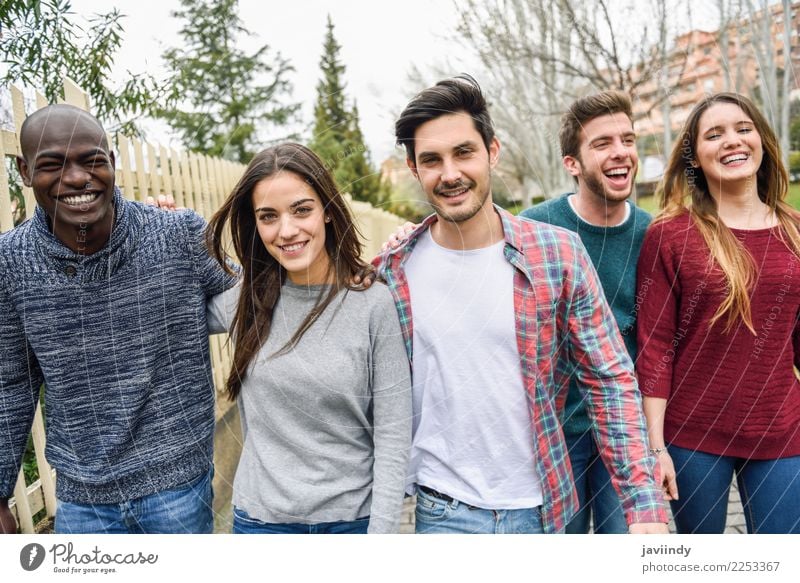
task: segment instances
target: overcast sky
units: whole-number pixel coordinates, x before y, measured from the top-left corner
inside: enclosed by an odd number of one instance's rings
[[[447,56],[454,63],[452,43],[445,41],[454,32],[457,16],[452,0],[373,0],[368,2],[353,0],[239,0],[239,12],[244,24],[255,36],[242,43],[245,48],[254,49],[266,43],[289,59],[296,70],[292,77],[295,101],[303,103],[303,122],[312,123],[316,84],[320,77],[319,60],[321,55],[327,15],[332,17],[338,42],[342,47],[340,56],[346,67],[347,97],[357,99],[364,133],[375,163],[379,163],[393,151],[393,121],[409,97],[407,75],[414,62],[424,69],[428,63],[440,62]],[[126,70],[136,73],[144,71],[163,72],[160,56],[164,49],[179,43],[180,22],[169,14],[180,5],[177,0],[73,0],[73,11],[84,16],[107,11],[114,6],[127,16],[124,20],[124,43],[117,57],[120,82]],[[155,126],[148,128],[148,138],[154,141],[166,141],[166,134]]]

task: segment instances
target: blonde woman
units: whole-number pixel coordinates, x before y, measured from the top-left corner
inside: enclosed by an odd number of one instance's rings
[[[723,533],[729,489],[735,472],[745,512],[748,533],[800,533],[800,384],[794,370],[800,356],[800,237],[797,212],[785,203],[789,181],[776,136],[754,104],[742,95],[721,92],[698,103],[690,114],[670,158],[660,191],[662,210],[647,233],[638,265],[638,339],[640,350],[637,366],[652,450],[659,459],[666,496],[670,501],[679,533]]]

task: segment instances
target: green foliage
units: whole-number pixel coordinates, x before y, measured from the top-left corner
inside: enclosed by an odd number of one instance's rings
[[[790,126],[790,134],[789,138],[790,142],[790,150],[800,150],[800,117],[792,119]]]
[[[109,77],[114,67],[114,57],[122,42],[122,16],[116,8],[105,14],[99,14],[90,19],[90,26],[86,30],[77,23],[69,0],[11,0],[0,13],[0,52],[7,71],[0,78],[0,84],[19,83],[39,89],[52,103],[63,97],[63,77],[68,76],[90,95],[93,113],[112,130],[118,130],[131,134],[138,134],[137,119],[154,111],[163,94],[162,86],[149,75],[131,75],[122,87],[111,89]]]
[[[39,471],[34,449],[32,437],[29,435],[23,459],[22,469],[25,477],[26,484],[31,484],[39,478]]]
[[[185,147],[191,150],[246,163],[264,144],[259,132],[266,125],[282,127],[293,121],[299,105],[283,103],[284,98],[289,96],[292,88],[288,76],[294,70],[289,61],[272,52],[267,44],[249,54],[238,47],[238,38],[251,35],[237,15],[237,0],[181,0],[181,8],[173,12],[173,16],[184,21],[180,34],[182,38],[181,47],[170,48],[162,56],[171,71],[169,108],[165,108],[159,113],[179,135]]]
[[[800,151],[792,151],[789,155],[789,172],[792,178],[796,178],[800,173]]]
[[[5,156],[3,161],[6,165],[6,170],[8,177],[8,184],[12,207],[12,219],[15,226],[21,223],[25,217],[25,202],[21,186],[22,180],[13,157]]]
[[[374,170],[360,127],[358,108],[354,103],[350,109],[345,100],[343,77],[346,69],[339,59],[340,46],[334,36],[334,27],[329,15],[320,66],[322,73],[322,78],[317,86],[317,100],[315,108],[315,121],[312,140],[310,146],[332,172],[339,189],[350,193],[355,200],[365,201],[377,206],[382,202],[383,191],[379,176]]]

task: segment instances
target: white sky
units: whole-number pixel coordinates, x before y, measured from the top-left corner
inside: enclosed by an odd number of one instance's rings
[[[393,120],[410,97],[407,76],[413,62],[425,71],[427,65],[453,57],[453,45],[446,40],[453,32],[457,22],[457,14],[452,0],[377,0],[367,1],[345,0],[239,0],[239,13],[245,27],[255,35],[242,44],[244,49],[254,49],[265,43],[291,61],[296,70],[292,75],[294,101],[302,103],[302,119],[305,128],[312,122],[316,85],[321,75],[319,65],[328,14],[332,17],[338,42],[342,46],[340,57],[346,68],[346,96],[357,99],[361,117],[362,129],[376,166],[393,151]],[[160,55],[167,47],[179,44],[180,21],[170,16],[170,11],[180,6],[177,0],[72,0],[73,10],[84,17],[116,7],[125,15],[123,44],[116,57],[121,81],[127,69],[133,72],[163,72]],[[148,140],[166,142],[167,134],[160,127],[148,126]]]

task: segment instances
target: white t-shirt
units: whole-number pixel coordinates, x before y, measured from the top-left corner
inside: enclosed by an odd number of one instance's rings
[[[413,326],[413,391],[414,435],[411,456],[409,493],[415,483],[427,486],[473,506],[491,509],[515,509],[536,507],[542,503],[542,487],[535,468],[535,447],[529,403],[522,379],[516,337],[513,290],[514,268],[503,257],[504,241],[486,248],[466,251],[446,249],[437,244],[428,230],[421,237],[405,265],[410,291]]]

